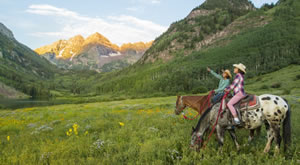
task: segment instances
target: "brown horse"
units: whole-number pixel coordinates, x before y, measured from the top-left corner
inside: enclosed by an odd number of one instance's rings
[[[175,110],[175,114],[178,115],[186,108],[189,107],[196,111],[200,114],[201,114],[209,107],[211,100],[209,97],[209,95],[204,95],[206,96],[177,96],[176,106]]]

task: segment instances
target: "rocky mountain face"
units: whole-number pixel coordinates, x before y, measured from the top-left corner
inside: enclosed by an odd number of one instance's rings
[[[151,63],[156,61],[161,60],[165,62],[170,60],[174,58],[179,52],[183,57],[191,53],[191,52],[200,50],[230,35],[239,33],[232,27],[241,25],[234,24],[236,19],[250,12],[256,10],[252,3],[247,0],[206,0],[203,4],[193,9],[187,17],[179,21],[172,24],[167,31],[155,40],[152,47],[146,52],[139,62],[140,63]]]
[[[3,36],[4,35],[10,39],[13,39],[14,41],[14,37],[12,32],[10,32],[12,31],[8,29],[4,24],[0,23],[0,32]]]
[[[112,70],[120,69],[136,62],[152,44],[152,42],[144,43],[145,42],[130,43],[124,44],[120,47],[117,45],[110,42],[107,38],[102,35],[98,33],[94,33],[85,39],[80,35],[73,37],[68,40],[60,40],[49,45],[41,47],[35,50],[37,53],[43,56],[51,62],[59,67],[69,69],[84,69],[95,70],[99,72],[108,72]],[[105,64],[105,69],[102,68]]]

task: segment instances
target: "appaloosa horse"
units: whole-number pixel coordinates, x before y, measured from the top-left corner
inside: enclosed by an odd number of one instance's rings
[[[175,111],[175,114],[178,115],[182,112],[188,107],[198,112],[198,115],[193,118],[194,119],[200,115],[207,110],[208,110],[211,105],[211,98],[213,93],[211,91],[208,95],[200,96],[177,96]],[[250,129],[249,140],[249,141],[253,140],[255,132],[255,130],[258,136],[259,136],[261,131],[261,127],[257,127],[256,129]]]
[[[291,142],[291,110],[286,100],[278,96],[267,94],[263,95],[257,97],[261,105],[257,109],[253,109],[240,112],[242,122],[241,127],[247,129],[254,129],[261,126],[266,122],[267,136],[268,139],[264,151],[265,153],[269,152],[272,142],[275,138],[276,142],[275,152],[279,152],[280,147],[281,139],[280,131],[281,123],[283,123],[283,132],[284,150],[286,150],[288,146]],[[196,149],[200,149],[203,144],[204,139],[204,134],[206,134],[210,127],[215,127],[218,143],[221,147],[224,142],[224,134],[226,130],[228,130],[238,149],[239,145],[236,138],[234,130],[231,126],[232,126],[232,117],[230,111],[226,108],[220,115],[221,106],[219,102],[206,112],[202,114],[195,129],[193,128],[192,136],[191,141],[191,147],[196,147]]]

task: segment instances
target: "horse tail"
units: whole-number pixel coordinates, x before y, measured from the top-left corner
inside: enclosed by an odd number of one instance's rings
[[[288,110],[286,114],[286,117],[283,122],[283,138],[284,146],[284,150],[285,152],[288,148],[288,147],[291,143],[291,109],[289,105],[288,106]]]

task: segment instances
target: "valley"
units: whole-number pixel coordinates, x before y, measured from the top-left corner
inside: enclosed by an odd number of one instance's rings
[[[5,21],[0,24],[0,164],[227,164],[300,164],[300,127],[299,123],[300,111],[300,0],[280,0],[275,4],[266,4],[257,9],[252,2],[247,0],[206,0],[183,18],[171,24],[168,29],[153,41],[145,42],[125,43],[121,45],[115,44],[103,35],[97,32],[85,37],[79,34],[70,38],[57,41],[33,50],[16,39],[13,32],[5,26]],[[218,86],[218,81],[206,71],[208,66],[218,73],[223,69],[233,70],[232,64],[241,63],[246,64],[245,85],[246,93],[259,95],[266,94],[273,94],[287,99],[291,109],[292,141],[287,153],[281,148],[278,154],[272,145],[270,153],[263,153],[267,134],[265,125],[260,136],[255,136],[254,141],[248,144],[249,131],[237,129],[238,142],[242,145],[238,152],[230,137],[226,132],[224,147],[220,150],[216,147],[218,143],[213,135],[204,150],[197,152],[190,149],[191,132],[198,120],[185,120],[182,114],[175,116],[176,95],[197,96],[206,95]],[[48,6],[32,6],[30,12],[47,14],[59,11],[61,15],[91,20],[67,9]],[[184,114],[191,118],[198,114],[191,109],[186,109]],[[33,10],[38,7],[44,8],[39,10]],[[155,1],[156,5],[163,2]],[[142,25],[150,23],[143,21]]]

